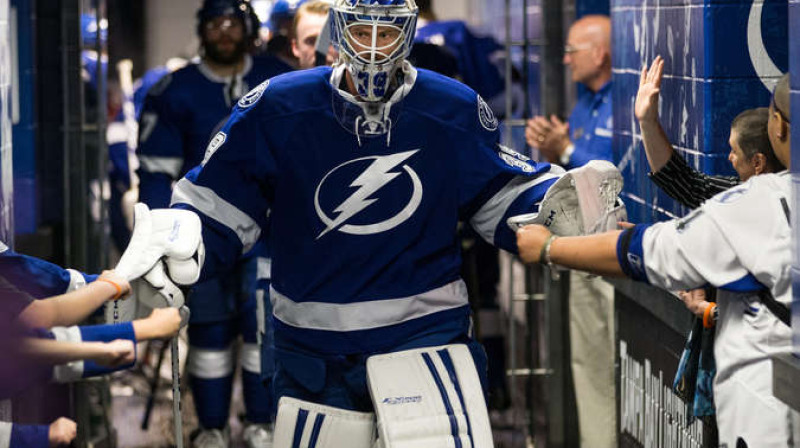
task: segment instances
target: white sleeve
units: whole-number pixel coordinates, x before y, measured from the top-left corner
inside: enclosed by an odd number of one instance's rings
[[[737,256],[723,232],[702,208],[682,219],[656,224],[647,229],[644,233],[642,244],[644,265],[649,283],[670,290],[697,288],[708,283],[719,287],[734,283],[747,276],[748,272],[738,260]]]

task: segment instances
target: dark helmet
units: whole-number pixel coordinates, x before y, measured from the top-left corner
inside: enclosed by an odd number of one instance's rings
[[[198,36],[202,37],[203,28],[207,22],[221,16],[233,16],[239,18],[244,25],[246,35],[251,42],[257,38],[260,21],[248,0],[204,0],[202,6],[197,13],[197,30]]]

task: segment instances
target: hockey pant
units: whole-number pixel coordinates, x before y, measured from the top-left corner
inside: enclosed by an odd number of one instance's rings
[[[264,281],[257,287],[257,259],[253,257],[238,268],[233,275],[223,280],[215,279],[202,283],[191,292],[189,302],[192,313],[188,331],[190,345],[187,371],[199,421],[203,428],[224,428],[228,420],[234,372],[236,364],[235,352],[236,346],[235,341],[239,334],[244,338],[240,354],[242,369],[242,385],[247,421],[253,423],[269,423],[275,416],[271,386],[261,382],[261,357],[257,339],[258,325],[256,296],[263,294]],[[215,316],[225,316],[224,320],[209,321]]]

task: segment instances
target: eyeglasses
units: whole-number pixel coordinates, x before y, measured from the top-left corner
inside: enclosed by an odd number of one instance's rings
[[[771,100],[771,108],[778,113],[781,117],[786,123],[790,123],[790,121],[785,113],[779,109],[775,101],[773,96]]]
[[[240,31],[243,29],[243,25],[239,19],[227,17],[223,17],[215,20],[212,20],[206,23],[205,26],[206,31],[214,33],[226,32],[233,31]]]
[[[563,50],[565,54],[570,54],[589,49],[593,47],[591,44],[577,45],[572,45],[569,44],[565,45]]]

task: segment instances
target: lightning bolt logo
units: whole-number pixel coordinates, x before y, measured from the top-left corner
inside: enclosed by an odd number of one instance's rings
[[[414,212],[421,201],[422,195],[422,186],[418,176],[408,165],[403,165],[400,170],[392,171],[420,150],[419,149],[386,156],[372,156],[355,159],[344,163],[331,170],[322,180],[317,188],[315,196],[315,207],[318,215],[327,227],[317,236],[317,240],[332,230],[337,229],[345,233],[360,235],[379,233],[395,227],[409,218]],[[404,173],[409,174],[414,188],[409,202],[398,214],[391,218],[375,224],[359,225],[345,224],[348,220],[380,199],[370,197],[376,192]],[[350,183],[350,187],[359,187],[333,211],[339,214],[333,220],[324,213],[319,203],[319,193],[327,178],[334,172],[348,164],[370,159],[374,160],[357,178]]]

